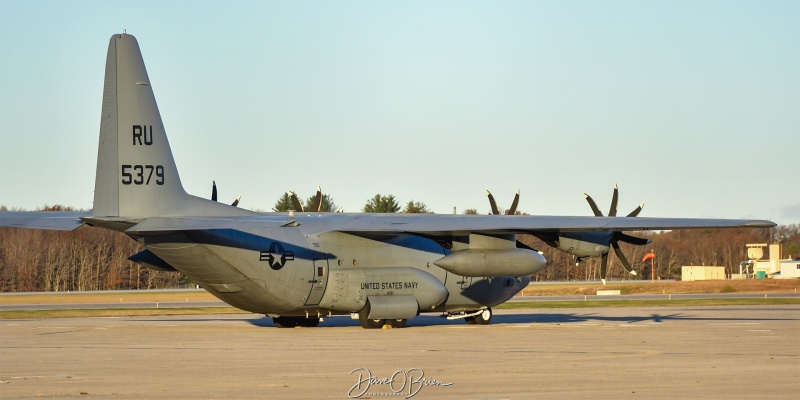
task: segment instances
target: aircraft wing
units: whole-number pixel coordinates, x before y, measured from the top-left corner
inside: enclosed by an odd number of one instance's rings
[[[380,234],[405,233],[439,236],[455,236],[473,233],[498,234],[548,232],[629,231],[749,227],[750,228],[764,228],[775,227],[775,223],[765,220],[621,217],[563,216],[436,215],[430,214],[380,214],[358,213],[346,214],[334,213],[289,215],[284,213],[271,213],[246,216],[212,217],[154,217],[130,222],[127,232],[137,233],[219,229],[275,228],[285,226],[300,226],[308,233],[319,233],[331,231]],[[94,225],[106,219],[92,217],[89,212],[0,212],[0,226],[26,228],[58,230],[73,230],[84,224]]]
[[[746,227],[751,228],[767,228],[775,226],[774,222],[764,220],[620,217],[568,216],[509,216],[408,214],[332,213],[297,213],[291,216],[283,212],[248,216],[210,217],[195,218],[183,217],[163,217],[149,218],[128,229],[128,233],[137,233],[213,229],[240,229],[291,226],[300,226],[306,233],[339,232],[384,234],[405,233],[439,236],[455,236],[473,233],[496,234],[547,232],[628,231]]]
[[[9,227],[39,229],[54,230],[63,230],[70,231],[76,229],[85,223],[79,218],[91,215],[91,212],[53,212],[42,211],[38,212],[0,212],[0,227]]]
[[[727,219],[660,218],[628,217],[539,216],[526,216],[414,215],[362,214],[364,217],[357,217],[343,223],[333,230],[357,233],[419,233],[429,235],[451,236],[472,233],[498,234],[519,233],[550,232],[624,231],[723,228],[745,227],[750,228],[764,228],[775,227],[774,222],[763,220]]]

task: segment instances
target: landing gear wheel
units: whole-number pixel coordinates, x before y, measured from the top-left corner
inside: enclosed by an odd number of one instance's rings
[[[477,325],[486,325],[490,324],[493,314],[491,308],[487,308],[483,310],[482,311],[482,312],[474,317],[474,320]]]
[[[478,314],[474,316],[466,317],[465,318],[466,323],[472,325],[488,325],[491,321],[493,314],[491,308],[486,308]]]
[[[391,320],[387,320],[387,321],[391,327],[396,328],[405,328],[407,323],[407,319],[389,319]]]
[[[273,322],[275,327],[280,328],[293,328],[295,327],[297,323],[296,318],[292,317],[273,317]]]
[[[275,327],[282,328],[309,327],[315,327],[319,325],[319,318],[292,317],[274,317],[273,320]]]
[[[364,329],[380,329],[386,324],[386,320],[382,319],[369,319],[368,316],[370,312],[371,308],[369,301],[368,300],[365,306],[359,313],[359,321],[361,325]]]

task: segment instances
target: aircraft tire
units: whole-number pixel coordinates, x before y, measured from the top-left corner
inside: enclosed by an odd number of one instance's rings
[[[464,318],[466,323],[470,325],[486,325],[490,324],[493,314],[491,308],[487,308],[482,310],[480,314],[474,316],[466,317]]]
[[[486,308],[479,314],[473,317],[474,319],[474,323],[478,325],[486,325],[490,324],[493,314],[492,309],[490,308]]]
[[[407,319],[391,319],[386,321],[394,328],[405,328],[407,323]]]
[[[386,320],[382,319],[369,319],[368,316],[370,312],[371,308],[369,301],[368,300],[365,306],[359,313],[359,321],[361,325],[364,329],[380,329],[386,324]]]
[[[275,327],[282,328],[309,327],[315,327],[319,325],[319,318],[289,317],[274,317],[273,320]]]
[[[273,322],[275,327],[280,328],[293,328],[297,326],[297,318],[293,317],[273,317]]]

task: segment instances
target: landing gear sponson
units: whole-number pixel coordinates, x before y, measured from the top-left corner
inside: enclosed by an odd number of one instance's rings
[[[358,313],[358,319],[361,326],[365,329],[382,329],[386,324],[393,328],[404,328],[407,323],[407,319],[370,319],[369,315],[371,311],[371,306],[368,300],[365,307]]]

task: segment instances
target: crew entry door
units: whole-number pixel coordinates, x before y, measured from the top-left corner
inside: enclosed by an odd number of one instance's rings
[[[314,269],[312,278],[309,282],[311,285],[310,292],[307,298],[305,305],[309,306],[318,305],[325,292],[328,276],[328,260],[326,259],[313,260]]]

